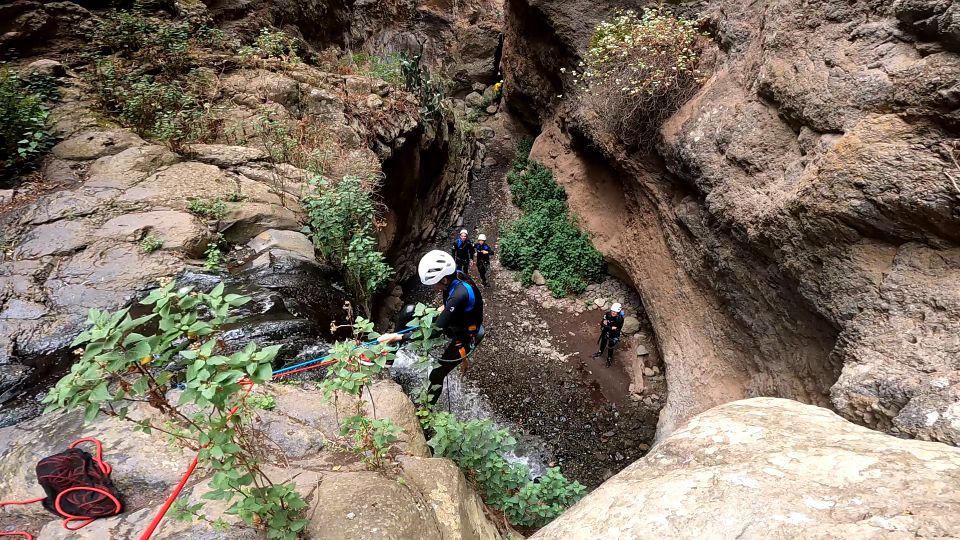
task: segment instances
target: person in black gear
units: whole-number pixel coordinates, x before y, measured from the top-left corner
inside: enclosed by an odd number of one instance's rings
[[[469,274],[469,270],[470,262],[473,258],[475,251],[473,244],[468,237],[468,230],[462,229],[459,234],[453,245],[452,254],[456,262],[456,269],[465,274]]]
[[[608,354],[606,364],[609,368],[612,364],[614,350],[620,339],[624,318],[622,307],[619,303],[614,303],[611,307],[610,311],[606,312],[601,322],[601,334],[598,340],[599,344],[599,351],[593,354],[595,358],[601,356],[606,347]]]
[[[492,247],[486,243],[486,236],[481,233],[478,237],[478,241],[474,246],[476,257],[476,264],[482,283],[484,287],[488,286],[487,277],[487,273],[490,261],[490,256],[494,254]]]
[[[430,387],[429,392],[431,404],[436,404],[442,392],[444,379],[459,364],[465,372],[467,366],[466,359],[483,338],[483,300],[478,288],[466,275],[456,269],[456,264],[450,254],[436,250],[427,254],[420,262],[419,271],[422,283],[429,285],[434,285],[444,291],[444,302],[434,324],[451,340],[441,356],[438,367],[434,368],[429,375]],[[408,339],[409,334],[394,334],[383,334],[378,338],[378,342],[395,342]]]

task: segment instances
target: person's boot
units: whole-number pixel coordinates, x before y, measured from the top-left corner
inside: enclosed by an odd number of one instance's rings
[[[612,366],[612,356],[608,356],[606,362],[606,367],[608,367],[608,368]]]
[[[602,352],[603,351],[598,351],[592,355],[593,358],[597,358],[597,357],[601,356]]]

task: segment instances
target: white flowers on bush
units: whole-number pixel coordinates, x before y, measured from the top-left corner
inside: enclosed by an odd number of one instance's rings
[[[579,69],[570,71],[583,102],[595,112],[597,117],[615,123],[609,126],[628,143],[643,143],[639,139],[646,138],[684,101],[691,95],[701,81],[702,74],[698,69],[704,37],[698,30],[696,21],[675,17],[659,9],[651,8],[640,14],[633,10],[619,11],[610,19],[600,23],[597,27],[584,60],[579,63]]]

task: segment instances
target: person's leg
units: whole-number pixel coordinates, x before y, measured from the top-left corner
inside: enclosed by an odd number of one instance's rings
[[[601,356],[604,350],[607,346],[608,337],[606,332],[602,332],[599,341],[599,347],[598,351],[592,356],[597,357]]]
[[[614,350],[618,341],[610,338],[609,345],[607,351],[607,362],[606,364],[609,368],[612,364],[614,354]]]
[[[488,263],[479,261],[477,263],[477,268],[483,285],[487,287],[487,277]]]
[[[442,392],[445,377],[455,368],[461,363],[467,352],[465,347],[458,340],[453,340],[444,351],[439,362],[439,365],[431,371],[428,378],[430,384],[429,393],[431,405],[434,405],[439,399]]]

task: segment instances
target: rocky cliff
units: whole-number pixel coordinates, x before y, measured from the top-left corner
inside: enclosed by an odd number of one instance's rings
[[[504,63],[508,106],[543,129],[534,149],[535,156],[553,168],[567,190],[572,207],[615,269],[630,277],[639,290],[667,366],[669,399],[660,421],[663,435],[687,418],[714,405],[747,396],[771,395],[831,406],[853,421],[906,436],[960,444],[958,393],[960,378],[960,213],[960,196],[944,173],[956,169],[948,154],[960,127],[960,57],[957,52],[956,6],[949,2],[926,1],[805,3],[794,1],[682,3],[674,8],[683,15],[703,17],[711,37],[711,75],[697,94],[662,126],[654,152],[630,151],[611,134],[590,128],[576,102],[574,84],[559,71],[574,68],[589,42],[592,29],[613,7],[641,7],[643,2],[554,2],[515,0],[508,2]]]
[[[900,440],[853,424],[824,409],[776,398],[756,398],[723,405],[700,415],[657,445],[647,456],[622,471],[531,538],[549,539],[626,538],[855,538],[956,537],[960,532],[960,497],[953,486],[960,478],[960,450],[942,444]]]

